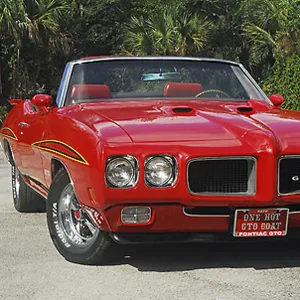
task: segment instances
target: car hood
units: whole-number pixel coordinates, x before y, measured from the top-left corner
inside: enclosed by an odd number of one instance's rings
[[[281,148],[281,151],[288,152],[292,152],[299,147],[300,127],[300,112],[295,111],[281,110],[273,110],[273,111],[262,113],[253,114],[252,118],[257,121],[264,125],[268,130],[272,132],[277,141]]]
[[[276,135],[281,140],[286,143],[291,133],[289,128],[295,128],[297,133],[300,129],[300,114],[296,112],[290,112],[278,110],[270,110],[270,106],[264,105],[258,108],[253,103],[241,102],[231,103],[191,101],[155,101],[151,102],[147,101],[117,101],[119,102],[92,104],[81,104],[82,109],[92,112],[100,117],[105,119],[124,132],[130,138],[132,142],[161,142],[194,141],[227,140],[239,139],[249,132],[258,130],[270,134]],[[100,132],[103,127],[90,124]],[[240,108],[246,108],[252,109],[250,113]]]

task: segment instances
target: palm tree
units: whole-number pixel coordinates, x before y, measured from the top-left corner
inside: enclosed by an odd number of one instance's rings
[[[10,35],[20,43],[23,37],[27,37],[33,41],[38,41],[39,39],[50,38],[54,38],[59,32],[59,28],[58,24],[64,13],[68,7],[65,0],[13,0],[15,1],[7,0],[0,0],[0,30],[1,34]]]
[[[168,55],[173,54],[174,50],[174,46],[176,42],[176,27],[174,18],[177,12],[172,9],[165,9],[152,18],[150,18],[146,24],[150,33],[151,40],[153,47],[155,53],[162,55]]]
[[[126,42],[126,47],[127,49],[125,50],[126,54],[145,55],[149,55],[153,53],[153,50],[154,46],[152,40],[151,33],[149,29],[149,25],[147,20],[146,22],[143,17],[132,17],[130,22],[127,28],[128,33],[127,34],[125,44]]]
[[[41,43],[45,46],[55,49],[61,39],[61,34],[59,30],[59,25],[60,21],[64,16],[69,6],[65,0],[23,0],[25,11],[25,16],[26,24],[22,33],[23,34],[23,38],[35,43]]]
[[[2,0],[0,3],[0,30],[1,36],[5,35],[6,37],[9,36],[13,37],[19,44],[22,30],[26,27],[26,14],[24,5],[22,0],[11,1],[9,0]]]
[[[212,23],[202,19],[198,18],[197,15],[189,11],[180,10],[178,17],[175,16],[176,40],[175,45],[175,50],[178,55],[183,56],[197,52],[204,48],[206,41],[207,43],[210,28],[212,27]]]
[[[151,54],[166,55],[173,55],[180,56],[193,54],[203,48],[208,38],[209,31],[211,27],[211,22],[199,18],[191,12],[186,10],[185,11],[179,7],[167,7],[155,16],[148,19],[132,17],[127,29],[127,35],[125,41],[125,50],[129,53],[137,55],[147,55]]]
[[[4,68],[6,68],[9,63],[13,66],[15,61],[15,56],[9,55],[5,55],[9,51],[14,52],[15,48],[19,49],[21,46],[21,32],[25,26],[24,19],[25,14],[23,5],[22,0],[11,1],[7,0],[2,0],[4,1],[0,1],[0,45],[1,49],[0,64],[0,95],[2,95],[2,73]],[[17,49],[16,54],[20,54]],[[8,59],[9,61],[5,60]]]
[[[11,54],[9,60],[5,63],[11,65],[12,81],[12,90],[15,90],[16,81],[22,84],[29,79],[25,77],[27,66],[27,60],[22,58],[28,54],[22,52],[25,46],[31,45],[31,49],[35,50],[41,47],[55,51],[58,44],[62,39],[59,29],[59,21],[67,10],[68,6],[64,0],[0,0],[0,33],[2,37],[0,41],[2,47],[9,47]],[[35,60],[36,68],[36,74],[39,74],[39,62]]]
[[[242,9],[244,14],[245,20],[243,27],[244,34],[250,45],[250,61],[253,66],[259,66],[263,64],[269,67],[273,65],[275,61],[284,57],[288,56],[298,50],[299,24],[295,24],[294,20],[299,18],[299,10],[297,0],[250,0],[244,2]]]

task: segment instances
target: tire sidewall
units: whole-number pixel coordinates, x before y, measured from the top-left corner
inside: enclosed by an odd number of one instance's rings
[[[59,171],[55,177],[51,186],[47,202],[47,219],[49,231],[54,244],[57,249],[67,260],[79,262],[85,262],[91,256],[92,256],[99,246],[103,237],[100,231],[97,236],[92,243],[86,246],[77,246],[73,243],[70,240],[64,232],[60,225],[58,215],[59,202],[63,191],[70,182],[67,174],[63,171]]]
[[[11,168],[12,184],[12,194],[15,205],[16,203],[17,194],[16,189],[16,169],[15,165],[12,165]]]
[[[21,191],[21,187],[20,185],[19,196],[17,196],[16,185],[16,178],[17,174],[16,173],[17,167],[14,165],[11,166],[12,184],[12,192],[13,200],[15,208],[19,211],[21,210],[21,201],[20,196],[21,198],[20,189]],[[21,186],[23,180],[19,173],[19,183]]]

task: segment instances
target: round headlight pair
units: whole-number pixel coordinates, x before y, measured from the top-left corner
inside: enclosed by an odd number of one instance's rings
[[[146,159],[145,166],[145,182],[147,186],[152,187],[163,187],[170,186],[175,183],[177,171],[176,161],[174,157],[166,155],[158,155],[156,156],[151,156]],[[127,188],[132,187],[136,184],[138,177],[138,164],[136,159],[132,156],[126,155],[128,156],[113,157],[108,160],[106,167],[106,181],[109,186],[117,188]]]
[[[158,187],[162,187],[170,185],[171,185],[175,182],[176,165],[173,158],[169,156],[152,156],[147,159],[145,166],[145,176],[146,184],[150,186]]]
[[[109,184],[110,185],[114,187],[120,188],[125,187],[130,187],[134,185],[136,181],[137,177],[137,164],[136,159],[131,156],[126,156],[122,157],[119,157],[113,158],[107,163],[106,170],[106,179]]]

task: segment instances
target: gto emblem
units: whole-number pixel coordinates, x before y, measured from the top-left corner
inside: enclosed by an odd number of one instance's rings
[[[294,176],[293,175],[292,180],[296,182],[297,181],[299,181],[299,176]]]

